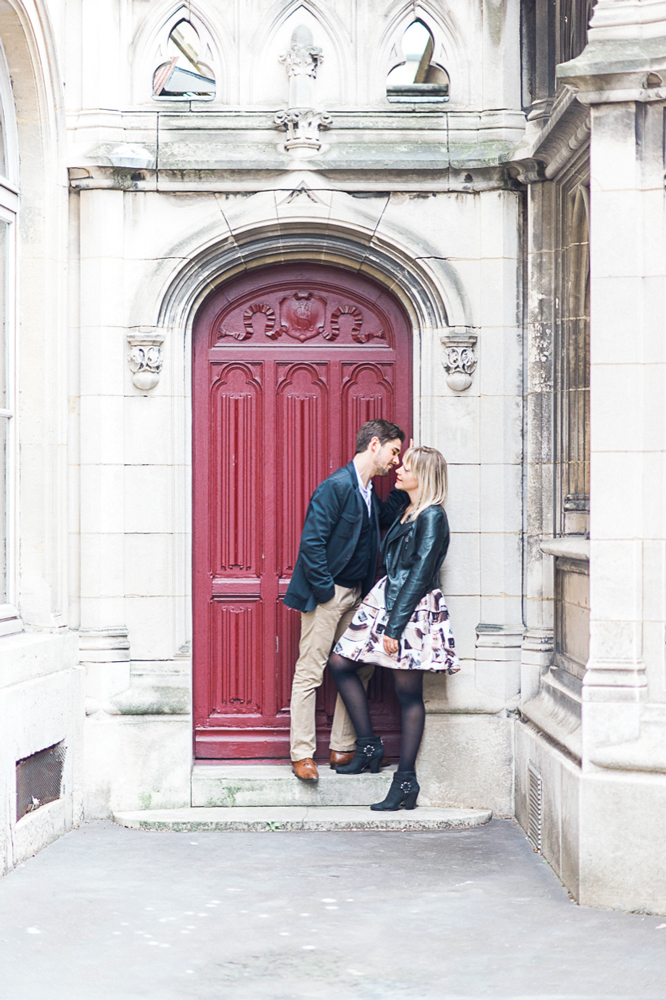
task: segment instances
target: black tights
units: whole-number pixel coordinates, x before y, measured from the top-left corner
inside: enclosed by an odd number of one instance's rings
[[[414,771],[416,759],[423,734],[425,715],[422,690],[423,680],[423,672],[418,670],[392,670],[396,693],[402,708],[401,752],[399,766],[399,771]],[[334,653],[329,657],[329,666],[338,689],[356,731],[357,738],[374,737],[366,692],[357,673],[359,663]]]

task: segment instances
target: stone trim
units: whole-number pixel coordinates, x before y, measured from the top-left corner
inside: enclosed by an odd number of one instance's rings
[[[590,540],[580,536],[568,536],[564,537],[542,540],[540,547],[541,551],[546,554],[552,555],[558,558],[564,558],[589,563],[590,555]]]

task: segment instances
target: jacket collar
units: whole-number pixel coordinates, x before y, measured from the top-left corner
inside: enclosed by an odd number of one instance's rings
[[[412,528],[415,522],[411,521],[407,521],[403,523],[396,521],[389,530],[386,536],[386,544],[392,544],[397,539],[399,538]]]
[[[365,502],[360,490],[356,468],[352,460],[345,467],[349,474],[356,494],[358,510],[361,517],[367,509]],[[371,519],[378,528],[378,500],[374,487],[371,496]]]

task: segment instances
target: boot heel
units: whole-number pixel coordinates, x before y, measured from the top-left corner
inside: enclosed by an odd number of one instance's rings
[[[384,754],[384,749],[381,737],[367,737],[356,741],[356,749],[352,761],[345,765],[336,767],[337,774],[361,774],[368,766],[373,774],[379,771]]]
[[[416,802],[420,789],[415,772],[402,772],[396,771],[393,776],[391,786],[386,797],[382,802],[370,805],[371,810],[380,811],[397,811],[403,806],[410,811],[416,807]]]

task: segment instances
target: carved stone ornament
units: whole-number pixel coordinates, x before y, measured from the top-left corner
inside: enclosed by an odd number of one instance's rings
[[[315,82],[319,65],[323,62],[323,53],[320,47],[314,45],[311,31],[306,25],[300,25],[293,32],[289,49],[278,58],[285,65],[289,79],[289,102],[287,110],[279,111],[274,118],[274,124],[286,131],[285,149],[290,152],[306,155],[316,152],[321,148],[320,129],[331,127],[332,119],[328,113],[314,110],[315,100]]]
[[[477,364],[477,358],[475,347],[478,336],[467,327],[452,327],[442,333],[440,338],[445,350],[443,365],[447,373],[447,384],[454,392],[462,392],[470,387],[473,380],[472,376]]]
[[[158,384],[163,363],[162,350],[162,344],[164,340],[164,332],[155,328],[137,328],[126,335],[130,348],[128,359],[129,366],[132,373],[132,381],[136,388],[145,391],[152,389]]]
[[[303,107],[312,103],[313,93],[313,82],[317,75],[317,71],[324,58],[322,49],[314,45],[312,33],[306,25],[299,25],[293,32],[289,49],[278,58],[285,65],[289,78],[289,107]]]
[[[288,135],[285,141],[285,149],[289,152],[311,153],[319,151],[321,147],[320,129],[329,128],[332,124],[332,116],[326,112],[319,112],[309,109],[292,109],[290,110],[277,112],[274,117],[275,125],[283,127]]]

